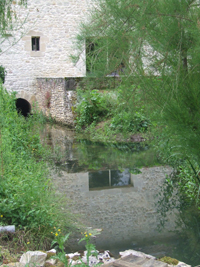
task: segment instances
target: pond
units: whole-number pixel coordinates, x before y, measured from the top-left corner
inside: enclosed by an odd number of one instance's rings
[[[177,210],[168,213],[167,220],[164,228],[159,229],[161,215],[157,210],[157,204],[160,199],[159,193],[166,176],[170,174],[173,170],[168,166],[161,166],[154,152],[149,145],[143,143],[111,144],[94,143],[90,141],[82,139],[78,139],[74,132],[64,127],[56,126],[51,127],[49,125],[42,135],[47,137],[48,142],[54,149],[55,152],[59,145],[58,153],[60,157],[59,164],[59,174],[55,174],[53,178],[54,182],[60,193],[66,195],[70,201],[66,204],[72,208],[73,213],[79,215],[79,220],[85,225],[94,229],[102,229],[101,234],[93,241],[98,249],[109,249],[117,258],[118,252],[127,249],[134,249],[160,257],[165,255],[173,257],[185,262],[194,266],[199,263],[198,246],[198,227],[196,222],[195,227],[190,225],[187,230],[182,230],[182,226],[177,227],[176,220],[179,215]],[[81,249],[77,245],[77,239],[71,245],[72,249]],[[188,229],[191,231],[188,237]]]

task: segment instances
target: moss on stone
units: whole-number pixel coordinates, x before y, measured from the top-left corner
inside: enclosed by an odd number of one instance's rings
[[[160,259],[159,260],[168,264],[177,265],[179,261],[176,259],[169,257],[165,256]]]
[[[79,255],[75,255],[72,259],[72,260],[76,261],[80,259],[80,256]]]
[[[64,263],[60,261],[58,261],[56,265],[58,267],[64,267]]]
[[[47,256],[46,260],[50,259],[51,257],[56,255],[56,253],[52,252],[44,252],[48,255]]]

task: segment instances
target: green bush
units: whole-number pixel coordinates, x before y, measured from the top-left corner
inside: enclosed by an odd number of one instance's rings
[[[147,130],[149,123],[148,121],[142,113],[137,112],[134,114],[131,113],[126,111],[122,111],[122,112],[115,115],[111,121],[110,127],[114,130],[126,132],[136,132],[138,131],[143,132]]]
[[[20,228],[37,229],[44,229],[50,232],[53,226],[58,225],[62,225],[67,218],[62,213],[59,206],[59,202],[55,196],[55,191],[50,180],[49,166],[46,160],[46,149],[41,145],[39,133],[38,116],[35,114],[26,119],[17,113],[15,105],[16,100],[15,95],[10,95],[0,86],[0,217],[0,224],[13,224]]]
[[[86,127],[87,126],[94,122],[99,122],[103,118],[109,114],[109,111],[110,105],[109,101],[103,93],[101,93],[97,90],[85,90],[87,91],[78,90],[78,100],[79,102],[76,108],[76,128]]]
[[[132,84],[125,82],[126,83],[122,83],[116,91],[116,104],[114,110],[113,108],[113,113],[110,128],[119,132],[138,132],[138,131],[142,132],[146,131],[150,123],[148,119],[146,117],[144,111],[144,106],[139,85],[138,87]]]
[[[146,117],[144,113],[144,107],[142,99],[140,93],[140,88],[130,84],[124,84],[120,85],[117,89],[102,92],[98,90],[85,90],[87,91],[79,90],[78,93],[78,101],[79,103],[76,108],[76,129],[79,130],[83,128],[93,129],[98,122],[103,121],[107,121],[107,119],[110,119],[109,123],[109,131],[114,133],[119,132],[127,133],[132,132],[144,132],[147,130],[150,123]],[[104,134],[107,134],[104,124]],[[132,104],[134,99],[134,105]]]

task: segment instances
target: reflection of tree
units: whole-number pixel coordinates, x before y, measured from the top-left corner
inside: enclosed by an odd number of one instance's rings
[[[121,172],[117,170],[112,170],[111,173],[111,185],[114,186],[120,186],[129,185],[130,183],[130,174],[128,169],[126,169],[122,172]]]
[[[181,209],[180,215],[180,219],[179,223],[180,227],[184,230],[180,233],[180,240],[178,246],[176,247],[176,251],[177,255],[181,255],[179,256],[184,258],[183,259],[182,261],[184,261],[194,266],[199,265],[200,253],[200,217],[199,210],[195,207],[185,207],[185,209]]]
[[[146,144],[129,143],[113,144],[102,144],[104,143],[91,142],[87,140],[80,140],[76,145],[76,150],[75,152],[76,156],[79,160],[79,166],[84,166],[87,170],[112,169],[118,169],[122,169],[128,167],[133,170],[136,167],[150,166],[154,166],[157,162],[157,158],[152,150],[148,150]]]
[[[157,210],[160,217],[159,225],[159,229],[162,230],[167,222],[169,217],[175,214],[177,215],[176,222],[176,228],[175,232],[178,232],[179,238],[177,241],[177,244],[173,251],[174,255],[169,255],[194,266],[199,264],[200,252],[200,213],[198,208],[195,204],[193,200],[186,195],[186,191],[182,190],[180,178],[177,174],[173,174],[166,179],[164,183],[160,188],[159,196],[159,200],[157,203]]]

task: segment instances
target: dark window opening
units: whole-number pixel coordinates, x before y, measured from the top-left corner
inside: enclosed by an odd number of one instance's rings
[[[40,37],[32,37],[32,51],[39,51],[40,49]]]
[[[108,55],[107,50],[107,39],[105,38],[95,38],[94,40],[89,38],[87,38],[86,41],[86,69],[87,75],[92,75],[90,76],[96,75],[94,76],[98,75],[102,76],[103,74],[107,69],[107,59]]]
[[[116,170],[112,170],[93,172],[89,172],[89,190],[107,189],[119,187],[129,187],[133,186],[132,180],[131,179],[131,175],[128,169],[124,169],[123,171]]]
[[[25,117],[26,117],[30,114],[31,108],[31,107],[30,103],[26,100],[22,98],[18,98],[16,101],[16,106],[17,112]]]
[[[86,71],[87,75],[92,76],[98,76],[96,75],[103,76],[103,75],[110,76],[115,76],[124,75],[125,69],[127,64],[125,63],[129,61],[129,44],[128,40],[124,37],[123,43],[121,40],[105,37],[93,37],[89,38],[86,38]]]

